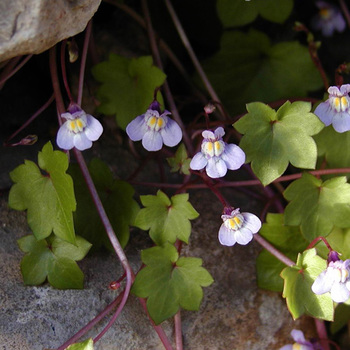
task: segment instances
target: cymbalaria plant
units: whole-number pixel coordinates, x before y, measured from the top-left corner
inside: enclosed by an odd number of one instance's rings
[[[315,1],[309,6],[292,0],[265,1],[216,0],[216,11],[204,2],[199,12],[194,10],[195,2],[187,2],[178,18],[170,0],[166,0],[153,20],[146,0],[139,0],[134,9],[142,9],[142,17],[126,4],[108,0],[106,16],[117,6],[118,16],[129,16],[145,27],[150,44],[149,54],[124,56],[116,53],[125,51],[104,46],[103,35],[96,36],[89,22],[80,51],[74,39],[68,45],[66,40],[51,49],[48,55],[53,95],[44,106],[5,142],[5,146],[30,146],[38,140],[38,135],[29,135],[11,144],[12,139],[54,101],[57,115],[52,115],[52,125],[36,162],[27,160],[9,173],[13,184],[9,192],[8,203],[12,209],[26,211],[30,233],[17,241],[23,254],[20,266],[24,284],[31,286],[49,283],[53,289],[81,289],[84,285],[84,275],[77,263],[89,252],[103,248],[115,252],[124,272],[108,285],[118,296],[104,311],[71,338],[54,345],[59,350],[68,349],[91,350],[107,331],[120,314],[131,296],[138,297],[165,349],[173,349],[173,341],[161,326],[164,321],[174,317],[176,350],[186,348],[182,334],[189,322],[181,324],[181,310],[202,312],[210,288],[220,281],[215,273],[231,268],[221,262],[221,256],[230,256],[233,265],[239,252],[244,252],[239,275],[225,281],[225,294],[230,292],[229,283],[238,283],[250,262],[256,261],[256,277],[247,270],[245,279],[256,280],[259,287],[279,293],[294,321],[305,315],[315,319],[317,334],[312,329],[292,330],[293,344],[284,345],[281,349],[330,349],[330,344],[336,346],[349,324],[350,312],[342,313],[350,304],[350,151],[350,62],[344,43],[349,42],[350,13],[344,0],[339,1],[339,8],[333,3]],[[127,246],[132,245],[131,234],[141,239],[141,230],[149,232],[140,253],[139,264],[130,264]],[[118,305],[117,309],[104,329],[92,339],[78,340],[99,320],[106,317]],[[0,75],[0,88],[16,70],[17,61],[9,61]],[[184,44],[182,48],[162,24],[170,17]],[[236,346],[238,330],[231,331],[224,349]],[[140,52],[148,49],[130,40],[135,31],[131,30],[125,41]],[[107,165],[107,149],[117,147],[119,152]],[[191,34],[202,59],[198,59],[186,32]],[[212,230],[203,223],[209,217],[216,229]],[[74,66],[80,62],[80,74],[76,80]],[[185,31],[180,23],[186,14],[187,25]],[[91,72],[85,80],[85,64]],[[202,198],[204,189],[213,195]],[[280,338],[279,347],[289,340]],[[249,340],[240,347],[249,349]],[[233,294],[226,298],[237,303]],[[337,335],[327,332],[335,327]],[[131,22],[123,17],[123,24]]]

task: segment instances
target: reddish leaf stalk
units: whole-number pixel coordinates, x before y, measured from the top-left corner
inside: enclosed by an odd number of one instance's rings
[[[33,55],[31,55],[33,54],[29,55],[20,63],[9,73],[4,77],[0,77],[2,78],[0,81],[0,90],[2,86],[10,77],[11,77],[21,69],[29,60]]]
[[[65,63],[66,61],[65,56],[66,40],[64,40],[61,44],[61,51],[60,53],[61,63],[62,77],[66,92],[71,103],[73,103],[74,102],[67,79],[66,69],[66,65]]]
[[[340,6],[346,19],[349,29],[350,27],[350,14],[346,4],[344,0],[339,0]]]
[[[174,318],[175,328],[175,334],[176,350],[183,350],[183,342],[181,320],[181,312],[180,310],[175,314]]]
[[[324,321],[319,319],[315,318],[315,324],[318,336],[322,345],[324,350],[330,350],[329,342],[328,339],[327,332]]]

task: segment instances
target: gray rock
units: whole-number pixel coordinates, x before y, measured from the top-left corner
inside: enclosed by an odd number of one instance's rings
[[[101,1],[102,0],[57,0],[53,1],[41,0],[2,0],[0,3],[0,62],[16,56],[33,53],[38,54],[48,49],[63,39],[73,36],[84,30],[88,22],[96,11]]]

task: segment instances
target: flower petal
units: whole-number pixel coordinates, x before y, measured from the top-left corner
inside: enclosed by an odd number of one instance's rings
[[[243,226],[248,229],[253,233],[255,233],[259,231],[262,225],[260,219],[255,215],[251,213],[241,213],[241,214],[244,218],[244,222]]]
[[[337,132],[342,133],[350,130],[350,114],[346,112],[338,112],[340,113],[336,113],[333,117],[332,124],[334,128]]]
[[[338,303],[340,303],[344,302],[348,300],[350,296],[350,291],[349,291],[344,283],[334,283],[331,289],[331,296],[332,300]]]
[[[209,130],[206,130],[202,132],[202,135],[205,140],[209,140],[214,141],[216,138],[214,132],[213,132]]]
[[[137,117],[127,125],[126,130],[126,132],[129,137],[132,141],[140,141],[148,130],[147,126],[144,120],[145,119],[145,115],[141,115]]]
[[[245,245],[247,244],[253,239],[253,235],[251,231],[248,229],[244,227],[241,227],[239,230],[235,231],[235,238],[238,244]]]
[[[212,178],[219,178],[225,176],[227,172],[227,167],[225,163],[222,159],[217,157],[214,157],[209,159],[206,168],[207,175]]]
[[[92,141],[88,139],[84,132],[79,133],[75,134],[73,139],[74,145],[78,150],[82,151],[88,149],[92,147]]]
[[[218,127],[214,132],[216,139],[221,139],[225,134],[225,132],[223,128],[222,127]]]
[[[304,342],[306,341],[304,335],[302,331],[300,330],[293,329],[291,332],[291,335],[294,341],[300,343]]]
[[[202,152],[198,152],[192,159],[190,163],[190,168],[193,170],[200,170],[204,168],[207,165],[208,161],[205,156],[204,156]]]
[[[87,123],[85,128],[84,131],[85,134],[89,140],[94,141],[98,140],[101,135],[103,131],[103,128],[101,124],[97,119],[90,115],[86,115],[86,121]]]
[[[173,147],[178,144],[181,140],[182,138],[182,133],[181,129],[177,123],[173,120],[172,119],[165,116],[162,118],[167,118],[166,125],[163,129],[160,130],[161,135],[163,139],[163,141],[166,146]]]
[[[160,133],[157,131],[152,131],[147,131],[144,135],[142,139],[142,144],[145,149],[149,151],[157,151],[161,149],[163,144],[163,140]]]
[[[227,246],[233,246],[236,242],[234,235],[232,230],[228,229],[224,224],[222,224],[219,231],[218,237],[220,244]]]
[[[327,274],[327,270],[324,271],[320,273],[320,274],[313,283],[311,288],[314,293],[318,295],[326,293],[330,291],[332,287],[334,280],[329,278],[329,274]]]
[[[68,125],[69,121],[67,121],[61,125],[59,129],[57,134],[56,141],[57,144],[61,149],[68,150],[72,149],[74,146],[74,140],[73,142],[74,137],[74,133],[73,133],[69,130]]]
[[[332,109],[328,100],[327,101],[320,103],[315,110],[314,113],[326,126],[329,126],[332,122],[333,116],[334,118],[335,113]]]
[[[234,144],[227,144],[226,143],[224,152],[221,156],[221,157],[225,162],[228,169],[233,170],[239,169],[244,163],[245,161],[245,154],[243,150],[238,146]]]

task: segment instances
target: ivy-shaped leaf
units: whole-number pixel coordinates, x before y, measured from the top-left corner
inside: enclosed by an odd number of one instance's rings
[[[182,142],[176,152],[174,157],[167,158],[167,161],[171,168],[171,172],[175,172],[179,171],[182,174],[188,175],[190,174],[189,167],[191,160],[188,156],[185,146]]]
[[[348,151],[350,148],[350,132],[339,133],[335,131],[332,125],[326,127],[318,134],[314,136],[318,149],[318,156],[325,156],[327,163],[327,168],[339,168],[350,167],[350,152]]]
[[[146,56],[131,59],[113,54],[111,54],[108,61],[100,63],[94,67],[92,71],[95,78],[102,84],[98,90],[97,96],[101,104],[98,108],[99,111],[106,114],[115,114],[118,125],[125,130],[127,124],[137,116],[145,113],[148,107],[154,98],[154,90],[164,84],[166,76],[163,72],[156,67],[152,65],[152,57]],[[162,98],[159,92],[156,99],[162,104]]]
[[[34,162],[26,160],[25,163],[19,166],[10,173],[10,177],[15,184],[11,188],[9,196],[9,206],[14,209],[19,210],[27,210],[27,221],[36,238],[40,240],[49,236],[52,232],[59,237],[73,244],[75,243],[75,234],[73,220],[73,212],[76,208],[72,177],[65,173],[68,167],[68,159],[66,154],[60,151],[54,151],[50,142],[44,146],[42,150],[38,155],[38,162],[41,169],[48,173],[43,175],[38,167]]]
[[[277,249],[287,256],[293,261],[296,261],[297,255],[307,248],[308,243],[302,236],[299,227],[287,226],[284,223],[284,218],[283,214],[276,214],[268,213],[266,219],[266,223],[264,223],[259,233]],[[283,286],[283,281],[280,275],[281,271],[285,268],[285,265],[265,249],[259,254],[257,261],[257,277],[258,287],[274,291],[282,292]]]
[[[135,217],[139,210],[139,206],[133,198],[134,190],[131,185],[123,181],[114,179],[111,171],[107,165],[101,160],[94,158],[88,165],[89,171],[97,190],[106,212],[118,239],[123,248],[125,247],[129,239],[130,234],[130,230],[129,226],[133,224]],[[92,243],[94,250],[104,245],[108,248],[112,248],[104,227],[94,205],[87,187],[80,170],[77,166],[71,165],[69,171],[74,180],[74,184],[77,201],[77,209],[74,215],[76,232]]]
[[[47,279],[52,286],[59,289],[82,289],[84,276],[82,272],[75,262],[83,259],[92,245],[80,236],[76,236],[76,245],[73,245],[53,235],[46,239],[38,241],[32,234],[21,238],[17,241],[20,248],[26,254],[22,259],[20,265],[24,283],[28,285],[40,285]]]
[[[321,295],[317,295],[312,292],[311,287],[314,281],[323,270],[325,270],[327,265],[325,260],[316,255],[316,249],[310,249],[301,254],[299,254],[296,266],[286,268],[282,271],[281,276],[284,280],[283,298],[286,298],[288,308],[293,318],[296,319],[305,314],[315,318],[332,321],[334,312],[333,306],[333,302],[330,297],[329,293]]]
[[[233,27],[246,25],[254,21],[259,14],[264,18],[270,21],[278,23],[283,23],[289,16],[293,8],[293,0],[263,0],[265,1],[257,0],[244,1],[240,0],[217,0],[217,6],[218,14],[225,28],[226,27]]]
[[[295,226],[301,225],[301,230],[305,238],[310,241],[319,236],[327,236],[332,230],[335,225],[342,228],[350,228],[350,184],[347,183],[346,177],[339,177],[333,178],[324,182],[310,174],[304,173],[301,179],[295,180],[292,184],[288,186],[284,193],[284,197],[290,202],[285,209],[285,224]]]
[[[73,344],[68,347],[67,346],[67,350],[93,350],[94,348],[93,344],[94,344],[93,340],[94,339],[90,338],[86,340],[85,341]]]
[[[147,298],[147,308],[151,317],[157,325],[176,314],[180,307],[185,309],[194,311],[199,309],[203,296],[203,292],[202,288],[212,284],[213,280],[209,272],[202,267],[202,260],[198,258],[179,258],[177,250],[173,245],[167,243],[162,247],[155,247],[144,250],[141,254],[142,261],[146,266],[137,275],[131,291],[139,297]]]
[[[254,101],[260,101],[266,103],[283,99],[287,99],[291,96],[307,96],[308,91],[313,91],[322,87],[322,81],[318,72],[311,61],[308,48],[295,41],[291,42],[283,42],[272,45],[268,36],[261,32],[251,30],[247,33],[232,31],[224,32],[220,44],[221,48],[219,52],[202,63],[204,69],[218,94],[229,112],[234,115],[244,111],[245,104]]]
[[[189,220],[193,220],[199,216],[198,212],[193,207],[188,201],[189,196],[187,193],[175,195],[170,200],[166,194],[159,190],[156,195],[150,195],[140,196],[140,199],[145,208],[140,210],[133,225],[143,230],[150,230],[149,234],[152,239],[157,245],[161,245],[167,242],[174,243],[178,239],[186,243],[187,243],[191,232],[191,224]]]
[[[283,174],[287,167],[289,162],[296,167],[303,168],[314,168],[317,160],[317,149],[316,144],[311,136],[319,132],[324,126],[322,122],[311,112],[310,114],[311,104],[306,102],[298,102],[290,103],[288,100],[284,105],[279,108],[277,112],[265,104],[258,102],[251,103],[247,105],[247,109],[248,113],[235,123],[234,126],[240,133],[244,134],[240,142],[240,147],[246,152],[246,161],[251,162],[252,169],[263,184],[267,185]]]

